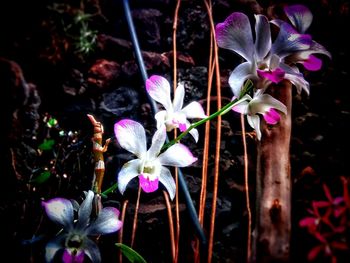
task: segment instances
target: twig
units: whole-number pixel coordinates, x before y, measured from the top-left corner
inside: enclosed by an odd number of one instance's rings
[[[220,152],[221,134],[221,115],[217,115],[217,122],[216,145],[215,155],[214,176],[214,184],[212,205],[212,209],[210,227],[209,235],[208,252],[208,258],[207,263],[211,263],[213,251],[213,245],[215,224],[215,220],[217,199],[218,186],[219,172]],[[217,108],[221,110],[221,92],[220,73],[218,55],[218,48],[214,40],[214,52],[215,68],[216,78],[217,98],[218,96],[217,104]],[[204,1],[208,14],[212,33],[215,40],[215,29],[212,15],[211,10],[211,6],[210,1]]]
[[[173,222],[172,213],[171,207],[168,195],[169,194],[165,191],[163,191],[163,193],[167,209],[168,216],[169,222],[169,228],[171,244],[171,248],[173,263],[176,261],[176,252],[175,243],[174,230],[174,226]]]
[[[241,116],[242,138],[244,151],[244,186],[246,197],[246,206],[248,219],[247,240],[247,262],[250,262],[251,256],[251,217],[252,219],[250,205],[249,193],[248,172],[248,162],[247,145],[246,140],[245,125],[245,121],[244,114],[241,114]]]
[[[129,246],[133,247],[134,243],[134,241],[136,233],[137,224],[138,214],[139,204],[141,192],[141,186],[139,186],[138,190],[138,194],[136,203],[134,216],[132,232],[131,241],[131,245]]]
[[[175,10],[173,26],[173,80],[173,85],[174,95],[177,87],[177,47],[176,36],[177,30],[178,14],[180,6],[181,0],[177,0],[177,2]],[[175,203],[176,225],[175,249],[175,253],[173,261],[176,263],[178,258],[179,245],[180,229],[180,224],[179,207],[178,186],[178,170],[179,169],[175,168],[175,176],[176,190]],[[177,136],[177,131],[178,130],[174,129],[174,138],[178,137]]]
[[[128,200],[125,200],[123,203],[121,214],[121,220],[123,223],[124,225],[125,221],[125,214],[128,203]],[[124,230],[123,226],[119,231],[118,238],[118,243],[122,243],[123,237],[123,228]],[[122,258],[123,260],[121,249],[119,252],[119,263],[122,263]]]

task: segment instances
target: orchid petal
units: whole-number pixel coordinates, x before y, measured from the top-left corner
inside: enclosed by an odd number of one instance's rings
[[[330,202],[328,201],[314,201],[313,203],[315,207],[320,208],[328,207],[330,206]]]
[[[299,34],[290,24],[286,23],[282,23],[280,29],[279,33],[276,39],[272,45],[271,52],[277,55],[282,58],[283,58],[295,52],[309,49],[311,45],[312,40],[310,35],[303,34]]]
[[[158,188],[159,183],[159,179],[157,178],[156,178],[153,180],[151,180],[143,175],[144,174],[140,174],[139,178],[139,182],[141,187],[144,192],[148,193],[156,191]]]
[[[197,129],[194,128],[189,131],[189,132],[194,139],[197,144],[199,138],[199,134]]]
[[[285,79],[290,81],[296,88],[298,93],[301,93],[302,89],[305,90],[309,95],[309,84],[305,79],[302,73],[300,73],[298,68],[296,67],[292,67],[283,63],[281,63],[280,66],[286,73],[285,75]]]
[[[179,130],[182,132],[186,131],[187,129],[190,125],[188,121],[187,121],[183,123],[179,123],[178,126],[179,124]]]
[[[316,218],[312,217],[308,217],[301,219],[299,222],[299,226],[302,227],[307,227],[314,226],[318,223],[317,222]]]
[[[185,95],[185,89],[183,83],[179,83],[176,89],[174,94],[173,107],[174,111],[180,111],[182,109]]]
[[[121,147],[130,152],[136,155],[137,157],[142,158],[146,150],[146,136],[145,131],[142,125],[135,121],[127,119],[123,119],[114,125],[114,129],[115,135]]]
[[[323,247],[324,246],[319,245],[314,247],[310,250],[310,251],[307,256],[308,261],[312,261],[315,260],[319,253],[322,251]]]
[[[160,163],[163,165],[169,166],[184,167],[188,166],[197,161],[197,158],[193,156],[189,149],[184,145],[180,143],[176,143],[170,147],[163,153],[158,157]]]
[[[250,22],[248,17],[244,14],[239,12],[235,12],[228,17],[224,22],[216,25],[216,35],[217,43],[219,47],[231,50],[235,52],[247,60],[252,63],[254,54],[254,46],[252,32]]]
[[[157,122],[157,129],[158,129],[164,124],[165,124],[166,121],[167,111],[163,110],[161,111],[160,111],[155,114],[155,118]]]
[[[256,36],[255,45],[256,53],[258,60],[261,60],[266,57],[266,56],[270,50],[271,46],[271,37],[270,26],[268,20],[265,16],[261,15],[255,15],[256,22],[255,27]]]
[[[122,223],[119,219],[119,214],[120,214],[118,209],[113,207],[106,207],[101,210],[96,219],[88,228],[86,231],[88,235],[94,235],[107,234],[112,233],[117,231],[122,227]]]
[[[279,67],[281,63],[281,58],[275,54],[272,54],[270,58],[269,65],[269,69],[272,70],[273,70]]]
[[[205,118],[207,117],[200,103],[193,101],[181,110],[181,112],[185,114],[186,118]]]
[[[65,249],[62,256],[62,261],[65,263],[83,263],[85,255],[83,251],[79,250],[76,255],[71,254],[69,250],[67,249]]]
[[[166,139],[166,130],[165,125],[163,125],[157,130],[153,136],[152,141],[151,147],[149,149],[147,153],[148,159],[154,159],[160,153],[161,149],[163,146]]]
[[[234,96],[239,97],[240,97],[243,84],[247,79],[252,77],[253,73],[253,65],[249,62],[244,62],[236,67],[231,74],[228,81]]]
[[[161,76],[155,75],[152,76],[146,80],[146,89],[150,96],[156,101],[162,104],[166,110],[168,110],[172,109],[172,105],[170,95],[171,94],[170,89],[170,85],[168,81],[168,80]]]
[[[349,249],[348,244],[344,242],[335,241],[334,240],[331,244],[332,247],[337,249],[340,250],[347,250]]]
[[[243,114],[247,114],[248,112],[249,101],[247,101],[245,100],[234,106],[232,108],[233,111]]]
[[[272,71],[258,70],[257,69],[258,76],[262,78],[265,78],[276,84],[280,82],[284,79],[285,73],[282,69],[278,68]]]
[[[89,223],[90,221],[90,217],[92,209],[92,203],[94,196],[94,194],[90,189],[87,193],[85,200],[82,203],[78,211],[78,220],[76,228],[78,229],[82,229],[86,227]]]
[[[336,205],[338,205],[343,202],[344,202],[344,198],[342,197],[337,197],[333,200],[333,204]]]
[[[260,124],[260,120],[259,116],[255,115],[249,116],[251,115],[247,115],[247,120],[250,126],[256,131],[257,139],[260,140],[261,138]]]
[[[309,70],[315,71],[321,68],[323,62],[319,59],[314,57],[313,54],[320,54],[328,56],[330,58],[332,58],[331,54],[320,44],[315,41],[312,41],[312,43],[309,49],[296,52],[287,57],[286,60],[290,63],[303,63],[305,68]],[[311,57],[312,55],[311,62],[313,64],[310,64],[310,61],[308,61]],[[311,65],[306,65],[305,65],[305,62],[309,64]]]
[[[70,230],[73,226],[74,212],[72,203],[68,199],[62,198],[54,198],[47,201],[43,201],[42,204],[44,206],[46,213],[50,220],[58,224],[63,226],[66,230]]]
[[[63,243],[64,239],[68,236],[65,234],[63,234],[53,239],[52,241],[48,242],[45,248],[45,258],[46,262],[53,262],[55,256],[58,251],[64,248]]]
[[[265,120],[268,124],[272,124],[273,125],[279,122],[280,118],[280,114],[275,110],[272,108],[264,114],[263,115],[263,116]]]
[[[326,50],[326,48],[317,42],[316,41],[312,41],[310,48],[311,49],[309,49],[312,54],[321,54],[325,55],[330,58],[332,58],[332,56],[330,52]]]
[[[136,177],[140,174],[141,160],[137,159],[134,159],[124,164],[120,171],[118,175],[118,188],[121,194],[123,194],[125,190],[127,185],[132,179]]]
[[[302,73],[290,73],[292,74],[286,73],[285,75],[285,79],[289,80],[296,88],[298,93],[300,94],[302,90],[306,91],[306,92],[309,96],[310,91],[309,90],[309,84],[305,79]]]
[[[296,5],[284,6],[284,11],[294,27],[301,33],[305,33],[306,31],[310,26],[312,22],[313,18],[313,16],[311,12],[307,7],[303,5],[298,4]]]
[[[308,59],[303,62],[302,63],[305,68],[310,71],[319,71],[322,66],[322,60],[312,55],[310,55]]]
[[[279,19],[273,19],[269,21],[270,23],[276,25],[277,27],[281,27],[282,24],[286,22],[286,21]]]
[[[173,200],[175,195],[176,189],[176,185],[171,173],[168,168],[164,167],[161,168],[160,176],[159,180],[166,189],[168,192],[171,200]]]
[[[264,114],[269,111],[270,111],[271,108],[274,108],[284,113],[285,114],[287,114],[287,109],[285,105],[278,100],[272,97],[271,95],[267,94],[263,94],[259,96],[254,98],[253,99],[250,103],[250,113],[253,114],[258,114],[256,113]]]
[[[101,261],[101,257],[99,249],[95,242],[87,238],[85,241],[85,246],[84,251],[85,253],[93,263],[100,263]]]

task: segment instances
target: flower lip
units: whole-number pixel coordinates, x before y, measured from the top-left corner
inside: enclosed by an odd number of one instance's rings
[[[266,122],[269,124],[273,125],[279,122],[280,118],[280,114],[273,108],[270,109],[270,110],[266,112],[263,116]]]
[[[145,174],[140,174],[139,179],[140,185],[144,192],[148,193],[156,191],[158,188],[159,183],[159,179],[157,178],[154,180],[150,180],[148,176]]]
[[[276,84],[280,82],[284,79],[285,75],[285,71],[284,70],[280,68],[276,68],[275,70],[257,70],[258,76],[262,78],[265,78]]]

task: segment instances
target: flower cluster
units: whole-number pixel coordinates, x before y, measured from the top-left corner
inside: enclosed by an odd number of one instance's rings
[[[88,237],[112,233],[117,231],[122,227],[122,223],[119,219],[119,211],[113,207],[106,207],[102,209],[94,220],[91,218],[92,206],[95,194],[91,191],[88,191],[85,199],[80,206],[78,204],[77,211],[78,218],[74,221],[74,207],[72,202],[64,198],[54,198],[50,200],[42,202],[44,208],[49,219],[63,227],[63,230],[51,241],[46,246],[46,252],[45,256],[46,262],[53,262],[56,256],[59,252],[63,252],[62,257],[62,262],[66,263],[75,262],[83,262],[86,255],[92,262],[96,263],[101,262],[101,258],[99,249],[95,242]]]
[[[339,196],[334,198],[331,194],[329,187],[325,184],[323,186],[324,192],[327,200],[316,201],[312,201],[312,209],[308,210],[309,215],[299,221],[299,226],[307,229],[308,233],[312,235],[316,240],[316,245],[308,252],[308,260],[312,261],[322,256],[329,257],[332,262],[337,262],[337,253],[340,251],[345,251],[349,249],[346,230],[349,226],[350,199],[348,181],[344,178],[342,178],[343,188],[343,196]]]
[[[312,21],[312,14],[308,8],[302,5],[293,5],[284,7],[286,15],[290,21],[290,23],[277,19],[269,21],[267,17],[263,15],[255,15],[255,36],[253,36],[252,30],[249,18],[245,14],[238,12],[234,12],[222,23],[217,24],[216,29],[217,46],[233,51],[246,60],[236,67],[232,72],[229,78],[229,84],[235,97],[239,98],[242,97],[242,88],[245,81],[249,79],[254,83],[255,90],[252,97],[248,96],[246,100],[242,100],[242,105],[234,107],[233,110],[247,115],[250,126],[256,130],[258,140],[261,138],[260,123],[259,115],[262,115],[268,124],[275,124],[280,120],[279,111],[287,115],[287,110],[284,105],[265,92],[271,84],[277,84],[284,80],[290,81],[297,89],[299,93],[303,90],[309,93],[309,83],[305,80],[303,75],[296,65],[301,64],[308,70],[314,71],[321,68],[322,61],[313,54],[323,54],[330,57],[330,53],[322,46],[311,38],[311,36],[305,33]],[[276,25],[279,29],[277,36],[272,43],[271,30],[271,24]]]

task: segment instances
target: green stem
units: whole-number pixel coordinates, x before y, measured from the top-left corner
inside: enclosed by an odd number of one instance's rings
[[[164,145],[161,150],[162,151],[166,150],[168,148],[178,142],[185,136],[193,129],[206,122],[215,118],[220,115],[222,115],[226,113],[239,102],[241,102],[240,100],[249,92],[252,87],[252,82],[250,81],[246,81],[241,92],[240,97],[233,100],[229,103],[216,112],[212,114],[206,118],[202,119],[201,120],[190,125],[190,126],[187,130],[183,132],[177,137],[171,141],[165,144]]]
[[[114,184],[110,187],[101,193],[101,196],[105,198],[106,198],[108,194],[112,193],[113,191],[117,189],[117,183]]]

